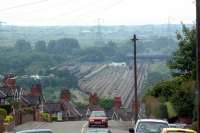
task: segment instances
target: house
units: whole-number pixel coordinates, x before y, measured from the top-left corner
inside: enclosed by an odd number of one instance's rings
[[[21,95],[20,99],[21,105],[21,110],[22,110],[26,111],[24,113],[26,114],[31,112],[26,112],[27,108],[32,110],[32,114],[31,114],[34,121],[36,121],[40,120],[40,113],[43,109],[45,101],[42,91],[42,88],[40,84],[34,84],[36,85],[32,85],[30,92],[25,94]],[[19,123],[21,123],[20,121]]]
[[[55,120],[62,121],[63,119],[63,114],[62,116],[63,112],[61,108],[61,106],[59,102],[53,102],[49,101],[44,104],[43,112],[50,114],[51,117],[54,116],[58,119]]]
[[[83,116],[82,115],[76,107],[71,101],[70,103],[71,98],[71,94],[69,90],[67,89],[63,89],[60,94],[60,100],[61,108],[63,112],[63,119],[66,120],[75,119],[79,119]]]
[[[127,66],[125,62],[113,62],[109,64],[109,66],[118,67],[126,67]]]
[[[69,101],[66,101],[61,104],[61,108],[63,112],[63,118],[66,120],[72,120],[79,119],[83,116],[82,115],[73,103]]]

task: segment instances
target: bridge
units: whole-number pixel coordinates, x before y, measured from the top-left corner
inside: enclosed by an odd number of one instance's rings
[[[152,61],[157,60],[161,61],[164,60],[164,61],[170,58],[171,55],[167,54],[137,54],[137,59],[140,60],[149,61],[147,60]],[[129,59],[133,59],[134,56],[132,55],[127,55],[128,60]]]

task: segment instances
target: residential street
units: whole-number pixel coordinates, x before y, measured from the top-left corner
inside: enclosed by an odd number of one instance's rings
[[[29,129],[40,128],[49,128],[53,130],[53,132],[58,133],[85,133],[87,129],[87,122],[85,121],[70,121],[66,122],[53,122],[49,123],[43,122],[29,122],[19,126],[15,127],[15,131],[14,129],[12,133],[18,131]],[[112,133],[128,133],[128,130],[131,124],[130,122],[116,121],[109,121],[109,129],[110,129]]]

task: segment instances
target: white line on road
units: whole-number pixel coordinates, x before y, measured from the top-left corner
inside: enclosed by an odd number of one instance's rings
[[[85,132],[84,131],[84,130],[88,123],[87,122],[82,126],[81,133]]]

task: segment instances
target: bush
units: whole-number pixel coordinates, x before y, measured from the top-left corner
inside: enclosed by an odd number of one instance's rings
[[[42,113],[42,119],[45,121],[49,121],[49,117],[50,118],[48,113]]]
[[[100,99],[99,102],[100,107],[104,108],[105,109],[109,109],[113,107],[113,104],[114,100],[112,99]]]
[[[0,108],[2,108],[6,110],[8,115],[9,114],[12,112],[12,108],[11,105],[0,105]]]
[[[197,131],[197,121],[196,121],[192,123],[191,129]]]
[[[14,119],[12,115],[7,115],[5,119],[3,120],[7,123],[9,123],[13,121]]]
[[[57,116],[55,115],[54,114],[51,118],[52,121],[57,121]]]
[[[7,112],[5,109],[1,108],[0,109],[0,118],[1,116],[4,120],[6,118]]]
[[[25,108],[24,111],[26,113],[31,113],[29,114],[33,113],[33,109],[31,108]]]
[[[168,113],[167,106],[163,103],[159,105],[161,106],[159,107],[160,111],[160,118],[163,119],[168,119]]]
[[[156,98],[152,96],[146,96],[144,100],[145,104],[146,114],[148,117],[154,117],[159,118],[160,116],[160,112],[159,107],[160,109],[160,104],[159,99]]]

